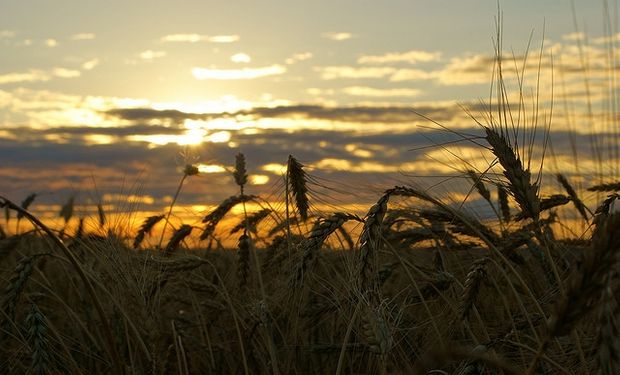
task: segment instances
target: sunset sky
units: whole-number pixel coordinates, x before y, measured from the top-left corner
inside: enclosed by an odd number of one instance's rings
[[[85,205],[102,197],[111,209],[159,212],[169,203],[185,163],[199,164],[202,173],[185,185],[179,207],[196,216],[236,191],[229,171],[239,150],[247,155],[253,193],[276,194],[281,185],[281,171],[290,153],[306,164],[317,183],[333,188],[323,204],[353,205],[364,203],[380,190],[420,175],[458,176],[455,155],[472,161],[472,165],[484,171],[491,159],[472,143],[422,149],[454,138],[415,112],[463,133],[480,133],[468,110],[484,123],[484,103],[488,103],[492,77],[497,8],[496,0],[290,1],[128,1],[8,0],[0,2],[0,192],[19,202],[30,192],[40,193],[38,210],[51,215],[72,194]],[[503,18],[503,45],[510,100],[519,101],[515,64],[520,71],[527,51],[524,97],[530,116],[534,101],[539,103],[540,123],[548,122],[553,95],[552,142],[554,159],[550,167],[576,174],[594,173],[597,163],[591,159],[590,140],[614,130],[609,124],[608,92],[616,92],[617,82],[609,79],[613,47],[620,38],[606,17],[613,17],[614,9],[604,12],[603,2],[575,1],[578,30],[574,24],[570,1],[500,1]],[[579,164],[570,150],[571,138],[579,154]],[[593,114],[586,117],[587,99],[592,103]],[[123,204],[131,194],[133,204]]]

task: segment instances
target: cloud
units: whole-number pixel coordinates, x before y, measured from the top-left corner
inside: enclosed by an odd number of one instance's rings
[[[435,78],[437,76],[432,72],[430,72],[418,69],[398,69],[395,73],[390,76],[390,81],[395,82],[414,80],[423,80]]]
[[[78,77],[81,75],[80,71],[63,68],[54,68],[50,71],[34,70],[30,70],[26,72],[17,72],[0,75],[0,85],[6,84],[30,82],[43,82],[48,81],[55,77],[60,78],[73,78]]]
[[[357,62],[360,64],[384,64],[404,62],[403,63],[415,64],[419,62],[428,62],[441,60],[441,52],[431,52],[415,50],[405,52],[397,52],[380,55],[364,55],[358,58]]]
[[[195,67],[191,71],[194,77],[199,80],[206,80],[210,79],[219,80],[232,80],[253,79],[282,74],[286,72],[286,67],[279,65],[272,65],[267,67],[255,68],[231,69],[216,69]]]
[[[305,52],[301,53],[297,53],[286,59],[285,62],[287,64],[294,64],[294,63],[302,61],[307,60],[313,57],[313,54],[310,52]]]
[[[81,67],[85,70],[91,70],[95,68],[99,63],[99,59],[95,58],[90,60],[89,60],[82,63]]]
[[[439,71],[434,74],[440,83],[446,85],[488,84],[492,76],[494,62],[495,58],[487,55],[480,54],[468,57],[458,57],[452,58],[449,64]]]
[[[353,34],[348,32],[326,32],[322,34],[322,37],[335,41],[342,41],[347,40],[353,38]]]
[[[348,106],[334,107],[319,105],[308,105],[300,104],[296,105],[269,107],[259,107],[228,113],[188,113],[176,110],[158,110],[150,108],[119,108],[106,111],[107,115],[130,121],[168,120],[179,124],[186,120],[200,120],[207,121],[221,119],[249,118],[254,120],[265,119],[310,119],[357,123],[395,123],[410,124],[416,120],[420,121],[420,116],[413,112],[411,107],[399,106]],[[416,112],[421,113],[431,118],[441,121],[451,119],[455,112],[464,114],[464,110],[458,106],[453,104],[440,106],[424,105],[419,105],[415,107]]]
[[[178,34],[171,34],[164,36],[160,39],[163,42],[183,42],[194,43],[206,41],[206,42],[219,43],[230,43],[238,41],[241,38],[237,35],[219,35],[211,36],[192,33],[180,33]]]
[[[58,46],[58,44],[57,40],[49,38],[51,39],[45,39],[45,45],[48,47],[52,48]]]
[[[325,67],[317,67],[314,69],[321,74],[321,78],[325,80],[329,80],[341,78],[357,79],[362,78],[383,78],[394,73],[397,69],[390,67],[362,67],[340,66],[329,66]]]
[[[585,40],[585,34],[582,32],[574,32],[562,36],[562,39],[569,41],[581,41]]]
[[[241,38],[237,35],[215,35],[217,36],[208,37],[207,39],[209,42],[218,43],[232,43],[237,41]]]
[[[247,63],[251,62],[251,58],[248,54],[244,53],[237,53],[233,55],[230,58],[231,61],[237,63]]]
[[[138,55],[140,59],[149,61],[166,56],[166,52],[164,51],[159,51],[147,50],[142,52]]]
[[[0,30],[0,39],[9,39],[15,37],[16,33],[14,31],[8,30]]]
[[[50,75],[44,71],[38,70],[31,70],[26,72],[13,73],[9,73],[0,75],[0,85],[7,84],[15,83],[30,82],[47,81],[51,79]]]
[[[421,90],[415,89],[401,88],[381,89],[369,87],[359,86],[351,86],[343,89],[342,92],[348,95],[354,96],[377,97],[411,97],[420,95],[422,93]]]
[[[76,41],[88,40],[92,40],[95,39],[95,34],[91,33],[79,33],[71,36],[70,39]]]
[[[65,78],[73,78],[81,76],[81,72],[77,70],[68,69],[62,68],[55,68],[52,70],[52,74],[54,77]]]

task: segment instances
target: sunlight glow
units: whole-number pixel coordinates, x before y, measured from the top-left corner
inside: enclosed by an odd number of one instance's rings
[[[219,173],[226,172],[226,170],[222,165],[210,164],[198,164],[197,166],[200,174],[201,173]]]
[[[271,172],[275,174],[281,174],[285,172],[283,171],[286,171],[287,166],[283,164],[273,163],[268,163],[270,164],[263,165],[260,169],[267,172]]]
[[[109,135],[101,134],[89,134],[84,136],[84,140],[87,144],[92,145],[104,145],[111,144],[115,141],[115,137]]]
[[[249,176],[250,184],[255,185],[262,185],[267,184],[270,180],[269,176],[265,175],[251,175]]]
[[[231,69],[216,69],[195,67],[192,69],[192,73],[195,78],[199,80],[206,80],[210,79],[219,80],[231,80],[252,79],[281,74],[286,73],[286,67],[279,65],[272,65],[267,67],[255,68]]]

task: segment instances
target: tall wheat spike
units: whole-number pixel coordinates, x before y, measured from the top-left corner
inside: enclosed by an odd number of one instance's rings
[[[243,153],[239,153],[236,155],[235,166],[235,170],[233,174],[234,179],[236,183],[241,189],[241,195],[243,195],[243,190],[244,186],[247,182],[248,177],[246,169],[246,164],[245,157]]]
[[[498,133],[496,129],[489,127],[484,127],[486,134],[486,139],[490,146],[493,153],[498,159],[500,164],[503,168],[504,175],[508,180],[508,186],[517,203],[526,216],[538,220],[540,210],[537,185],[531,182],[531,174],[529,170],[524,168],[522,162],[504,136]]]
[[[304,221],[308,219],[309,202],[308,198],[307,177],[302,164],[291,155],[288,156],[287,177],[290,187],[290,191],[295,200],[297,209],[300,216]]]
[[[364,219],[364,224],[360,238],[359,256],[357,276],[357,283],[360,290],[365,291],[370,287],[369,282],[373,280],[377,265],[377,255],[379,247],[382,228],[383,219],[387,211],[387,205],[390,197],[391,191],[387,191],[369,210]]]

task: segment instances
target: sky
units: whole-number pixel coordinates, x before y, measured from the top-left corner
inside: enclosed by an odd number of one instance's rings
[[[551,142],[549,168],[573,176],[579,182],[616,174],[615,82],[615,47],[618,40],[615,4],[582,0],[568,1],[423,0],[249,1],[136,1],[2,0],[0,10],[0,192],[17,202],[33,191],[39,194],[35,210],[52,218],[69,196],[76,196],[84,215],[92,211],[92,203],[102,200],[111,211],[160,213],[171,201],[185,164],[198,164],[201,174],[187,180],[179,200],[180,217],[198,217],[236,190],[230,173],[236,152],[245,153],[251,178],[248,190],[275,201],[283,191],[281,175],[289,153],[306,165],[311,177],[318,212],[339,207],[361,210],[378,192],[397,183],[433,184],[431,176],[448,183],[443,193],[454,187],[452,178],[471,168],[484,172],[493,158],[475,142],[453,142],[462,134],[479,134],[488,117],[498,34],[498,3],[501,22],[501,45],[507,101],[524,127],[550,128]],[[544,147],[541,136],[528,156],[535,167]]]

